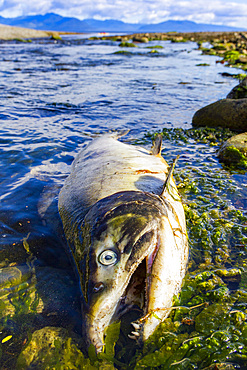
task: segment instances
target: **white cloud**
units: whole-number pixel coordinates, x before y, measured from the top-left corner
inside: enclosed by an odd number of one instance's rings
[[[247,7],[246,0],[182,0],[178,1],[170,0],[96,0],[69,0],[55,0],[51,1],[47,0],[41,0],[37,1],[31,0],[0,0],[0,15],[7,17],[13,17],[32,14],[44,14],[48,12],[53,12],[65,16],[76,17],[80,19],[90,18],[105,19],[113,18],[133,23],[156,23],[171,19],[177,20],[186,19],[202,23],[211,23],[245,27],[247,28]]]

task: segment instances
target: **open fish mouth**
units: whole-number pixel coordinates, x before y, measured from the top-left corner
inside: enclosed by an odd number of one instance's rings
[[[125,313],[131,309],[136,307],[139,312],[142,312],[142,316],[147,314],[148,303],[150,295],[150,283],[152,275],[152,265],[159,248],[159,243],[157,239],[156,244],[151,246],[147,256],[143,256],[143,258],[134,265],[132,270],[132,274],[129,280],[126,284],[126,287],[124,293],[121,297],[121,301],[120,301],[115,314],[116,319],[120,317]]]
[[[135,311],[135,320],[129,323],[132,325],[131,329],[129,334],[128,332],[128,337],[140,343],[143,338],[143,329],[145,318],[149,314],[148,307],[151,294],[150,288],[151,284],[152,274],[152,269],[153,263],[158,252],[160,244],[159,236],[157,234],[154,239],[153,245],[151,245],[147,255],[145,256],[133,266],[132,274],[128,282],[126,282],[126,287],[124,292],[120,299],[117,307],[112,319],[112,321],[115,321],[126,315],[128,313]]]
[[[89,343],[93,343],[98,353],[103,350],[105,329],[113,322],[123,318],[127,323],[132,325],[132,328],[128,334],[128,337],[135,340],[141,344],[143,337],[143,333],[144,321],[140,320],[148,314],[148,303],[151,295],[150,288],[150,284],[152,276],[152,262],[157,254],[159,245],[156,233],[149,232],[151,234],[146,236],[146,242],[150,241],[152,243],[149,248],[146,255],[142,256],[140,260],[134,263],[131,267],[126,277],[126,281],[119,282],[119,288],[122,283],[122,289],[113,290],[111,302],[102,300],[101,308],[96,301],[96,310],[94,305],[89,305],[86,320],[88,324],[86,331],[89,336]],[[102,282],[97,282],[94,287],[97,286],[94,290],[100,299],[100,293],[104,295],[103,291],[106,285]],[[129,322],[129,319],[125,319],[131,313],[133,318],[133,311],[134,313],[134,322]],[[109,291],[107,293],[109,296]]]

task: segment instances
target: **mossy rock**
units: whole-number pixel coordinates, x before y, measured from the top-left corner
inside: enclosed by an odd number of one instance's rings
[[[243,132],[247,131],[247,99],[223,99],[216,102],[206,106],[197,111],[194,115],[192,119],[192,125],[195,127],[219,127],[228,128],[231,130],[239,132]]]
[[[125,50],[120,50],[115,52],[112,54],[116,54],[117,56],[117,54],[126,55],[128,56],[134,54],[132,52]]]
[[[143,43],[147,43],[149,42],[149,38],[144,36],[134,36],[133,38],[133,42]]]
[[[85,359],[79,347],[82,345],[80,337],[73,334],[71,335],[66,329],[54,327],[44,327],[44,328],[34,332],[30,340],[25,348],[18,357],[17,364],[17,369],[21,370],[30,368],[39,369],[95,369],[95,367],[91,365],[89,359]]]
[[[129,42],[121,42],[119,45],[119,47],[137,47],[137,45],[133,43]]]
[[[147,54],[157,54],[160,52],[158,50],[154,49],[153,49]]]
[[[61,36],[57,33],[53,33],[51,36],[51,39],[54,40],[62,40]]]
[[[239,51],[235,50],[230,50],[232,51],[227,51],[224,55],[224,60],[225,60],[231,63],[235,63],[239,58],[241,54]]]
[[[171,38],[171,42],[174,43],[184,43],[188,41],[188,39],[181,36],[177,36],[179,37],[175,37]]]
[[[247,98],[247,78],[244,78],[238,85],[233,88],[227,96],[227,99],[242,99]]]
[[[159,45],[156,45],[152,46],[148,46],[145,48],[152,49],[157,49],[158,48],[159,49],[163,49],[163,46]]]
[[[33,272],[28,267],[24,266],[14,266],[12,267],[6,267],[1,269],[0,274],[0,319],[3,319],[5,317],[12,317],[17,314],[41,313],[43,309],[43,303],[36,290],[36,278]]]
[[[229,165],[232,165],[246,169],[247,169],[247,132],[232,137],[225,142],[219,151],[218,156],[221,161]]]
[[[17,360],[16,367],[17,370],[33,369],[46,370],[63,370],[67,369],[82,370],[95,370],[99,369],[110,370],[114,370],[114,356],[115,336],[119,334],[120,325],[115,323],[108,328],[106,335],[104,354],[103,352],[97,356],[94,348],[90,347],[88,354],[89,358],[82,353],[82,350],[85,351],[85,347],[81,337],[80,336],[61,327],[50,327],[48,326],[34,332],[26,346],[20,354]]]
[[[216,50],[227,50],[227,47],[223,44],[215,44],[217,45],[213,46],[213,49]]]
[[[27,43],[31,43],[33,41],[31,39],[27,39],[17,38],[14,40],[17,42]]]
[[[217,55],[217,51],[211,48],[208,48],[200,47],[200,50],[202,50],[202,54],[207,55]]]

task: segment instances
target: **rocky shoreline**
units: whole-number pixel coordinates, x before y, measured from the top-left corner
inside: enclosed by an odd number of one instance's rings
[[[220,160],[229,166],[245,170],[247,169],[247,74],[241,72],[237,74],[226,73],[227,76],[238,78],[241,82],[227,95],[226,99],[222,99],[202,108],[195,112],[192,121],[193,127],[226,128],[230,129],[234,132],[241,132],[242,134],[234,136],[225,142],[218,154]],[[179,43],[190,41],[197,42],[198,49],[205,55],[214,55],[223,59],[215,62],[224,64],[229,67],[240,68],[243,72],[247,71],[247,32],[200,32],[196,33],[152,33],[138,34],[110,37],[103,37],[109,39],[120,42],[120,47],[131,47],[136,46],[140,43],[147,43],[150,41],[159,41],[168,40],[172,42]]]
[[[168,40],[175,43],[185,42],[190,41],[197,42],[198,47],[202,52],[204,54],[218,56],[222,58],[221,63],[224,63],[228,66],[233,66],[247,71],[247,32],[201,32],[183,33],[169,32],[167,33],[149,33],[115,36],[93,37],[93,39],[102,39],[118,41],[126,45],[129,41],[136,44],[143,43],[147,43],[150,41],[161,41]],[[210,46],[206,44],[210,44]]]
[[[45,31],[37,30],[26,28],[18,27],[14,27],[6,25],[0,24],[0,40],[12,40],[19,39],[24,40],[38,38],[46,38],[51,37],[55,39],[59,39],[61,34],[67,34],[63,32],[64,33],[53,31]]]
[[[199,50],[201,50],[202,54],[218,56],[223,59],[216,61],[216,63],[221,63],[227,66],[238,68],[245,72],[247,69],[247,32],[204,32],[182,33],[171,32],[169,33],[142,33],[126,35],[91,37],[88,39],[95,40],[110,40],[119,42],[119,47],[124,48],[132,48],[144,43],[149,43],[149,41],[162,41],[166,40],[176,43],[181,43],[189,41],[196,42]],[[231,76],[243,81],[231,91],[226,98],[213,103],[196,111],[192,120],[193,127],[220,127],[232,129],[232,131],[246,133],[247,127],[247,75],[243,73],[236,74],[226,73],[230,78]],[[1,25],[0,23],[0,40],[13,40],[28,41],[35,38],[51,38],[57,40],[61,40],[61,35],[70,33],[51,31],[42,31],[31,29]],[[240,137],[240,144],[235,146],[235,139],[225,146],[226,150],[221,150],[220,155],[220,160],[229,164],[229,158],[234,157],[228,153],[230,149],[238,152],[233,161],[235,165],[239,163],[241,168],[247,168],[247,152],[246,135],[245,133],[244,140]],[[156,48],[162,47],[157,44],[151,52],[157,52]],[[116,53],[128,53],[125,49]]]

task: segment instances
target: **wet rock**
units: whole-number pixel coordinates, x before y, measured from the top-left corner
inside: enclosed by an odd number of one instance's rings
[[[235,62],[240,63],[246,64],[247,62],[247,56],[240,56],[238,60]]]
[[[137,47],[137,45],[133,43],[127,42],[121,42],[119,45],[119,47]]]
[[[189,40],[181,36],[177,36],[172,38],[171,37],[171,42],[176,43],[181,43],[186,42]]]
[[[241,132],[247,131],[247,99],[223,99],[216,102],[206,106],[197,111],[194,115],[192,119],[192,125],[196,127],[200,127],[204,126],[211,127],[219,127],[228,128],[234,131]]]
[[[238,84],[240,85],[235,86],[230,92],[227,96],[227,99],[240,99],[247,98],[247,78],[245,78]]]
[[[146,43],[150,42],[149,41],[149,38],[145,36],[141,36],[137,35],[133,37],[133,42]]]
[[[31,312],[42,313],[44,305],[36,290],[36,278],[32,270],[27,266],[14,266],[12,267],[6,267],[0,269],[0,319],[7,317],[12,317],[16,314],[27,314]]]
[[[223,162],[229,165],[234,165],[238,167],[245,168],[247,169],[247,132],[240,134],[232,137],[225,142],[221,148],[218,154],[219,159]]]
[[[34,332],[28,344],[18,357],[17,364],[17,369],[54,369],[95,369],[90,363],[89,359],[85,359],[80,349],[82,343],[80,337],[73,333],[69,333],[66,329],[54,327],[45,327]]]
[[[51,325],[60,326],[64,322],[68,322],[67,328],[71,327],[79,329],[81,325],[80,317],[81,317],[79,296],[78,285],[77,281],[73,280],[69,273],[60,269],[58,269],[47,267],[40,267],[36,269],[36,287],[37,293],[42,300],[43,304],[43,317],[46,321],[46,325]]]

